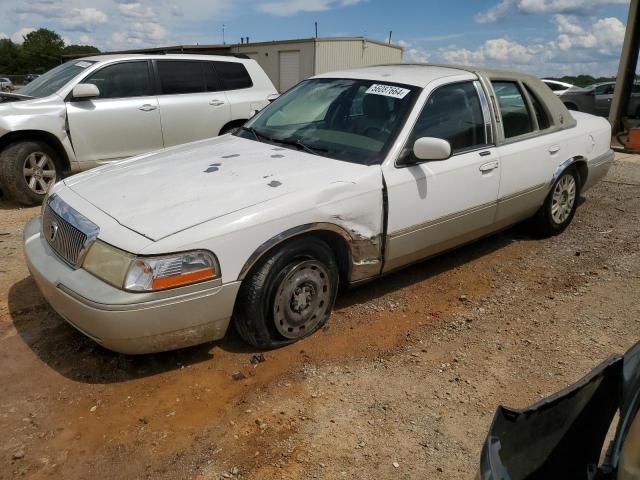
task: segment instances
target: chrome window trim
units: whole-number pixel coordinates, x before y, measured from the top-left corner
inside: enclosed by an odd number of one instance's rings
[[[488,100],[485,93],[479,80],[473,81],[473,83],[477,93],[479,97],[484,119],[485,125],[485,141],[487,145],[492,145],[494,142],[492,124],[492,119],[490,110]]]
[[[411,127],[407,137],[394,160],[394,167],[398,169],[411,167],[429,162],[429,160],[408,164],[398,165],[397,161],[401,154],[406,149],[416,127],[417,123],[425,108],[429,99],[441,88],[462,83],[472,83],[477,93],[479,87],[484,95],[484,90],[480,84],[480,80],[476,79],[470,79],[460,80],[442,84],[433,89],[425,99],[420,108],[420,110]],[[475,145],[466,149],[452,153],[451,158],[477,151],[489,149],[495,147],[496,145],[492,130],[492,117],[488,107],[488,102],[485,95],[484,99],[487,104],[487,112],[482,102],[482,96],[478,94],[483,114],[483,119],[485,123],[485,144],[481,145]],[[489,140],[486,131],[488,121],[488,126],[491,131],[491,137]]]

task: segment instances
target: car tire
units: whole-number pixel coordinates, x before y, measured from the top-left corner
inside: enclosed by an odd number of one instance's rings
[[[580,177],[578,172],[575,168],[571,167],[561,173],[555,181],[543,205],[538,211],[533,219],[533,224],[535,233],[543,237],[556,235],[564,231],[571,222],[576,212],[580,191]]]
[[[573,103],[569,102],[565,103],[565,105],[568,110],[575,111],[579,111],[579,109],[577,105]]]
[[[253,346],[262,349],[269,349],[295,342],[312,334],[326,324],[334,304],[339,282],[339,270],[332,251],[326,243],[314,237],[307,237],[294,239],[284,244],[271,255],[260,262],[243,282],[240,288],[234,311],[234,324],[237,331],[244,341]]]
[[[239,130],[242,125],[243,124],[239,124],[235,124],[227,125],[222,128],[219,134],[220,135],[231,134],[235,133]]]
[[[61,162],[55,151],[45,143],[36,141],[22,141],[8,145],[0,154],[0,186],[7,198],[25,206],[32,206],[41,204],[49,187],[61,177]]]

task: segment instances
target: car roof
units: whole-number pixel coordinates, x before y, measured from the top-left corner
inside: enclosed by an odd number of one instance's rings
[[[446,65],[415,63],[407,63],[405,64],[394,64],[380,65],[332,72],[319,75],[312,78],[353,78],[392,82],[423,87],[435,80],[447,77],[465,75],[477,78],[479,73],[491,79],[520,80],[530,80],[541,81],[536,77],[518,72],[490,69],[480,67],[464,65]]]
[[[437,79],[450,76],[463,75],[468,72],[455,67],[420,64],[390,64],[386,65],[380,65],[337,71],[321,74],[312,78],[348,78],[374,80],[382,82],[390,82],[421,87],[425,86],[429,83]]]
[[[194,60],[219,60],[243,63],[252,60],[248,58],[241,58],[229,55],[209,55],[187,54],[178,53],[174,54],[137,54],[109,54],[89,56],[72,60],[73,61],[79,61],[83,60],[101,62],[118,60],[155,59],[162,59],[183,60],[187,59]]]

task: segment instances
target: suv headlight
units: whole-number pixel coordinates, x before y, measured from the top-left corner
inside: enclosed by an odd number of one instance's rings
[[[167,255],[142,257],[133,255],[97,240],[90,248],[85,257],[83,264],[83,268],[99,278],[118,288],[131,291],[149,291],[162,290],[214,279],[220,276],[218,264],[214,255],[207,251],[197,250]]]

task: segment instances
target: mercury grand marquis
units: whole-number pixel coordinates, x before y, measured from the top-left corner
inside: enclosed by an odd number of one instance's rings
[[[24,229],[25,255],[33,278],[52,307],[73,326],[106,348],[125,353],[165,351],[222,338],[232,322],[243,339],[257,348],[273,348],[311,335],[328,321],[339,286],[356,285],[528,219],[539,236],[560,233],[571,223],[579,196],[605,175],[613,159],[608,121],[584,113],[570,112],[541,80],[522,74],[466,67],[414,65],[387,65],[330,73],[304,80],[251,118],[238,132],[136,157],[72,176],[53,185],[45,198],[41,216],[30,221]]]

